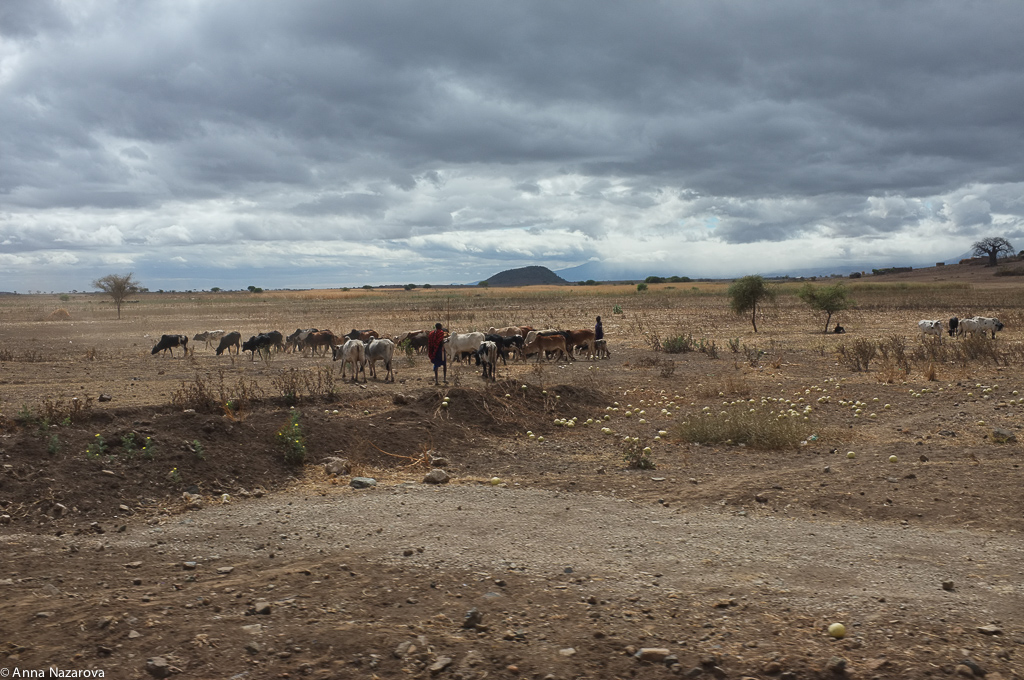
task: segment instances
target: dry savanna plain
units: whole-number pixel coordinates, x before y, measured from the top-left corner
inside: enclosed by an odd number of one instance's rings
[[[728,309],[727,282],[559,287],[149,293],[130,298],[120,312],[101,294],[2,296],[0,302],[0,671],[5,677],[220,678],[531,678],[823,678],[1024,677],[1024,565],[1021,426],[1024,419],[1024,278],[993,275],[1024,263],[959,265],[844,281],[856,306],[835,316],[846,334],[823,334],[825,318],[797,298],[798,282],[780,283],[776,300],[758,315],[758,330]],[[397,352],[394,381],[344,379],[329,355],[222,356],[194,341],[188,354],[150,354],[160,335],[236,329],[245,337],[269,330],[372,328],[389,335],[442,323],[457,332],[512,325],[589,328],[602,315],[611,357],[599,360],[508,362],[487,382],[475,365],[453,366],[439,387],[423,354]],[[1007,327],[995,338],[922,338],[916,322],[953,316],[997,316]],[[445,470],[449,482],[425,483],[432,468]],[[376,486],[354,488],[353,477],[374,478]]]

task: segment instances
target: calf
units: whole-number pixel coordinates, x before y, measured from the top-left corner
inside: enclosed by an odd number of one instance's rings
[[[392,340],[395,344],[397,348],[401,348],[402,342],[407,342],[409,348],[419,353],[426,349],[428,334],[427,330],[415,330],[401,333],[393,337]]]
[[[320,329],[312,328],[307,329],[298,329],[292,334],[287,336],[284,349],[286,352],[290,352],[294,350],[301,350],[305,341],[309,334],[316,332]]]
[[[599,359],[610,359],[610,352],[607,346],[607,339],[594,340],[595,355]]]
[[[941,341],[943,329],[943,325],[941,321],[937,320],[921,320],[917,323],[921,331],[923,340],[925,335],[935,335]]]
[[[236,355],[240,353],[240,332],[235,331],[226,334],[220,339],[220,343],[216,350],[216,355],[219,356],[227,349],[230,356],[230,348],[234,346]]]
[[[498,353],[504,364],[507,365],[507,358],[510,352],[517,354],[521,349],[523,345],[523,339],[521,335],[515,335],[506,337],[495,334],[487,333],[485,336],[485,341],[494,342],[497,347]]]
[[[952,337],[958,334],[958,330],[959,320],[956,316],[949,318],[948,327],[948,336]]]
[[[202,341],[205,342],[206,349],[209,349],[211,342],[218,341],[225,335],[225,330],[214,330],[212,331],[207,331],[195,334],[192,340],[196,342]]]
[[[391,381],[394,382],[394,374],[392,368],[392,361],[395,348],[395,344],[391,339],[374,339],[366,343],[365,356],[365,361],[369,364],[371,377],[377,378],[375,365],[378,361],[382,361],[386,370],[385,382],[390,377]]]
[[[483,378],[486,380],[489,376],[492,381],[496,381],[496,364],[498,356],[498,345],[493,341],[484,341],[479,347],[476,352],[477,362],[483,366]]]
[[[362,369],[364,380],[366,383],[365,362],[365,346],[363,342],[353,339],[349,339],[342,345],[332,345],[332,361],[342,360],[342,378],[344,380],[347,366],[351,363],[353,374],[353,382],[357,382],[358,378],[358,372]]]
[[[173,347],[181,347],[187,356],[188,350],[188,335],[171,335],[163,334],[159,342],[153,347],[151,354],[154,355],[165,350],[170,352],[173,358]]]
[[[578,346],[585,346],[587,350],[587,355],[588,359],[594,359],[594,353],[595,331],[592,329],[580,329],[580,330],[565,331],[566,342],[567,346],[571,350]],[[570,358],[574,352],[570,350]]]

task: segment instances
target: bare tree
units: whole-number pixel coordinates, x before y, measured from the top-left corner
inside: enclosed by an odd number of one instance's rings
[[[998,237],[988,237],[972,244],[972,255],[978,257],[983,255],[987,255],[989,259],[989,266],[993,266],[997,265],[997,259],[1001,253],[1004,257],[1014,255],[1013,247],[1006,238]]]
[[[92,282],[92,286],[106,293],[111,296],[116,306],[117,310],[118,319],[120,319],[121,306],[127,296],[140,292],[140,288],[137,281],[133,277],[133,272],[123,276],[114,274],[107,275]]]

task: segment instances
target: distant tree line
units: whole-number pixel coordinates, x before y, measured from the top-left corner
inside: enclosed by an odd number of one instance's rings
[[[693,281],[690,277],[682,276],[671,276],[667,277],[653,276],[649,276],[645,278],[644,282],[649,284],[654,283],[685,283]]]

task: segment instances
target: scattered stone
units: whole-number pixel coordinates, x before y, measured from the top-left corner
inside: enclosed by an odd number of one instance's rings
[[[351,471],[351,465],[347,458],[330,457],[325,460],[324,467],[326,474],[341,475],[349,475]]]
[[[1004,428],[994,428],[992,432],[992,441],[998,443],[1015,443],[1017,440],[1015,433]]]
[[[704,674],[703,668],[699,667],[693,667],[683,675],[688,678],[695,678],[700,676]]]
[[[51,510],[53,518],[61,518],[67,513],[68,509],[66,506],[60,503],[55,503]]]
[[[0,515],[0,524],[5,525],[10,523],[11,519],[10,515],[5,514],[1,514],[3,515]]]
[[[123,565],[127,569],[137,569],[139,568],[144,564],[140,561],[134,561]]]
[[[450,479],[450,477],[443,469],[437,468],[432,470],[423,478],[423,483],[428,484],[442,484],[447,483]]]
[[[969,658],[965,658],[959,663],[964,666],[970,669],[973,674],[978,676],[982,676],[986,675],[986,671],[981,668],[976,662]]]
[[[9,578],[5,579],[0,579],[0,586],[13,586],[14,582],[13,578]]]
[[[271,604],[266,601],[257,601],[253,608],[253,613],[257,615],[269,615],[272,610]]]
[[[981,626],[977,628],[978,632],[985,635],[1001,635],[1003,632],[1001,628],[995,625],[989,624],[991,625]]]
[[[393,653],[393,657],[401,659],[408,655],[415,653],[417,649],[413,640],[405,640],[397,645]]]
[[[89,529],[95,533],[101,534],[105,533],[104,528],[97,522],[92,522]]]
[[[633,655],[638,659],[645,662],[658,663],[663,662],[670,654],[670,650],[663,648],[641,648]]]
[[[772,675],[780,673],[782,670],[782,664],[775,660],[767,662],[762,668],[762,671],[766,674]]]
[[[431,456],[430,461],[430,466],[434,468],[444,468],[449,466],[449,461],[447,458],[439,456]]]
[[[397,393],[392,397],[392,401],[394,405],[408,405],[413,398],[401,393]]]
[[[974,674],[970,667],[964,664],[958,664],[954,670],[956,674],[965,677],[974,677]]]
[[[478,627],[482,621],[484,614],[474,607],[473,609],[466,613],[462,627],[466,629]]]
[[[197,563],[193,561],[187,561],[182,564],[184,570],[195,570],[197,567]]]
[[[829,660],[826,665],[827,670],[833,673],[839,674],[845,671],[847,664],[847,659],[833,655]]]
[[[36,619],[37,618],[48,618],[52,617],[54,613],[49,611],[40,611],[35,614]]]
[[[353,488],[358,489],[362,489],[376,486],[377,482],[374,478],[364,477],[353,477],[350,481],[349,485]]]
[[[217,574],[229,574],[234,571],[234,567],[230,566],[226,566],[217,568]]]
[[[574,656],[576,654],[576,650],[571,647],[566,647],[568,648],[563,648],[558,651],[559,655],[566,658]]]
[[[166,658],[160,656],[147,659],[145,671],[155,678],[164,678],[169,677],[172,673],[172,667]]]
[[[136,639],[142,636],[140,633],[134,630],[130,630],[127,635],[128,639]]]
[[[431,674],[438,674],[447,668],[454,660],[450,657],[439,657],[428,669]]]
[[[242,626],[242,631],[253,635],[262,633],[262,624],[252,624],[248,625]]]
[[[944,591],[954,591],[954,582],[951,580],[947,580],[942,582],[941,586]]]
[[[927,462],[930,460],[929,459],[927,455],[921,454],[919,458],[920,461],[923,462]]]
[[[245,651],[251,655],[259,654],[262,650],[262,645],[255,641],[249,641],[244,647]]]
[[[766,495],[762,493],[759,493],[754,496],[756,502],[761,503],[767,503],[769,499]]]
[[[112,401],[112,396],[107,394],[100,394],[98,397],[98,402],[103,403]]]

